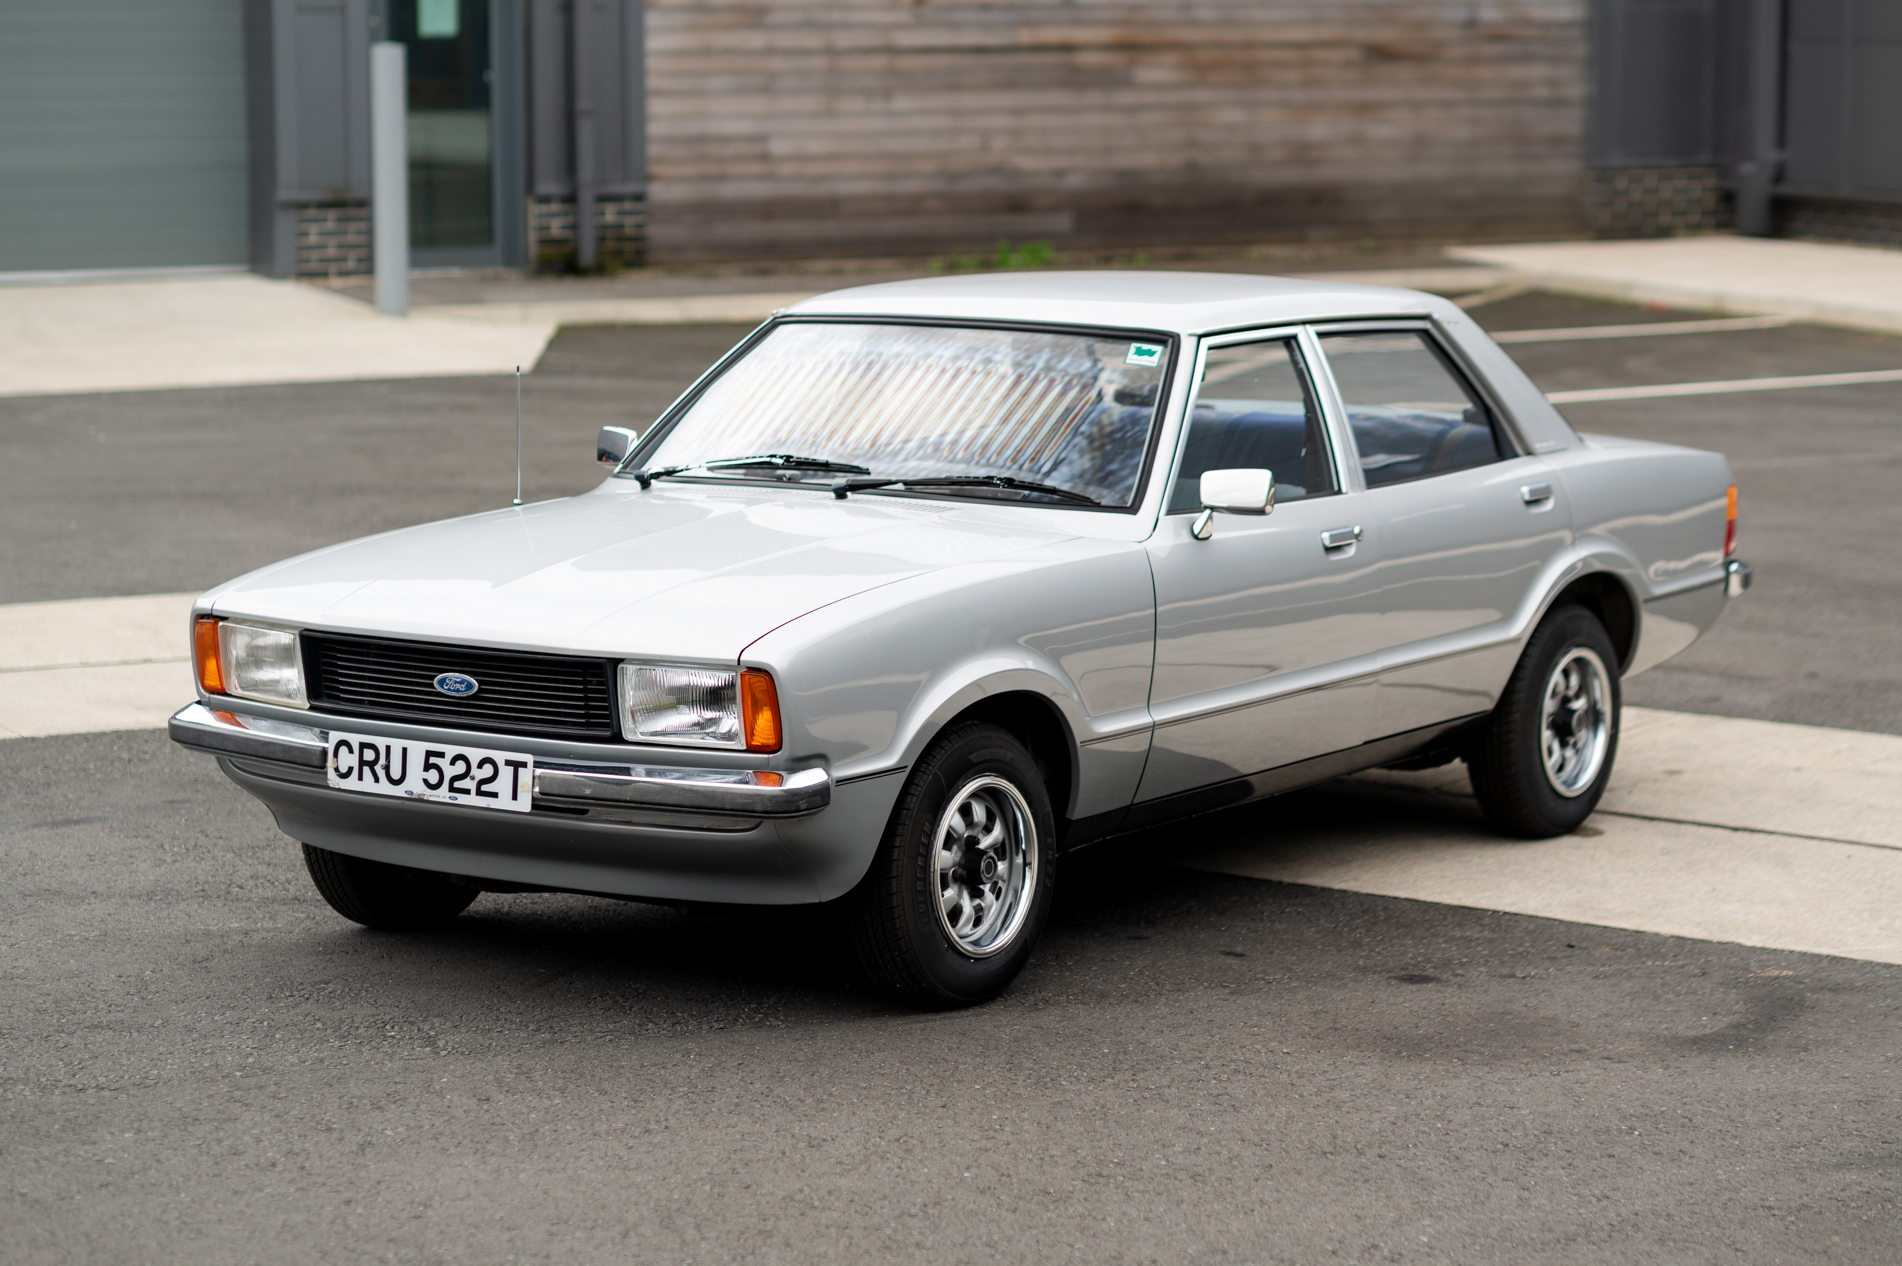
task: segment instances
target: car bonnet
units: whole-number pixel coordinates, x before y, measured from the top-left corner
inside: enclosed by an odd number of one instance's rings
[[[955,504],[863,496],[835,501],[825,490],[751,487],[659,483],[645,493],[613,483],[592,495],[433,523],[334,546],[259,570],[208,593],[199,603],[221,615],[341,632],[580,654],[731,662],[747,644],[791,619],[858,593],[945,566],[998,558],[1070,537],[1040,511],[1014,507],[1009,513],[960,514]]]

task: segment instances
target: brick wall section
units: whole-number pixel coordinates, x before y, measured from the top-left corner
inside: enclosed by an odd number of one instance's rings
[[[1586,178],[1586,221],[1594,236],[1610,238],[1638,238],[1720,230],[1735,226],[1732,196],[1723,185],[1721,170],[1712,166],[1591,170]]]
[[[356,201],[300,206],[297,210],[296,247],[296,276],[332,279],[343,276],[367,274],[372,271],[372,252],[370,210],[367,202]]]
[[[1140,0],[648,0],[650,248],[657,259],[984,249],[1003,236],[1064,247],[1404,237],[1553,235],[1580,231],[1587,0],[1512,0],[1452,5],[1439,0]]]
[[[597,253],[600,264],[610,270],[639,266],[645,262],[647,206],[641,195],[601,195],[596,202]],[[575,244],[575,200],[570,197],[534,196],[529,203],[531,265],[542,271],[560,271],[573,267]]]
[[[1902,204],[1811,199],[1793,199],[1776,203],[1773,225],[1778,236],[1902,249]]]

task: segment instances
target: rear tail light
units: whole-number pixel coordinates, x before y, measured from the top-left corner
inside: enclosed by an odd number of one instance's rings
[[[1724,544],[1724,556],[1727,560],[1735,554],[1736,548],[1738,501],[1737,488],[1734,484],[1728,487],[1727,502],[1727,515]]]
[[[219,626],[220,621],[217,617],[201,616],[193,624],[193,652],[198,684],[207,694],[224,694],[225,690],[220,659]]]

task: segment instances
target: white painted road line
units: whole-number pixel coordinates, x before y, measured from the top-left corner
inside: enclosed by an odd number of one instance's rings
[[[1780,328],[1794,323],[1795,318],[1785,315],[1760,316],[1649,323],[1502,331],[1491,332],[1491,337],[1499,344],[1512,344],[1664,336]]]
[[[1902,382],[1902,369],[1699,382],[1564,391],[1547,393],[1545,398],[1551,403],[1560,404],[1662,398],[1897,382]]]

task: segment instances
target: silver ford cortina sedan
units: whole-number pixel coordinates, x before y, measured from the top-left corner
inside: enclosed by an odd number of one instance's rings
[[[1717,453],[1578,434],[1459,307],[1419,292],[1263,277],[1148,272],[964,276],[848,289],[796,304],[753,332],[647,430],[604,429],[597,454],[613,471],[592,493],[372,536],[263,568],[204,594],[191,629],[200,694],[169,727],[269,807],[337,912],[372,928],[415,929],[455,917],[482,891],[569,891],[679,903],[838,904],[866,970],[884,986],[928,1005],[971,1004],[1003,990],[1033,952],[1063,850],[1373,767],[1419,768],[1464,759],[1487,818],[1512,836],[1549,837],[1578,827],[1605,790],[1619,738],[1620,680],[1683,650],[1750,581],[1734,552],[1735,492]]]

